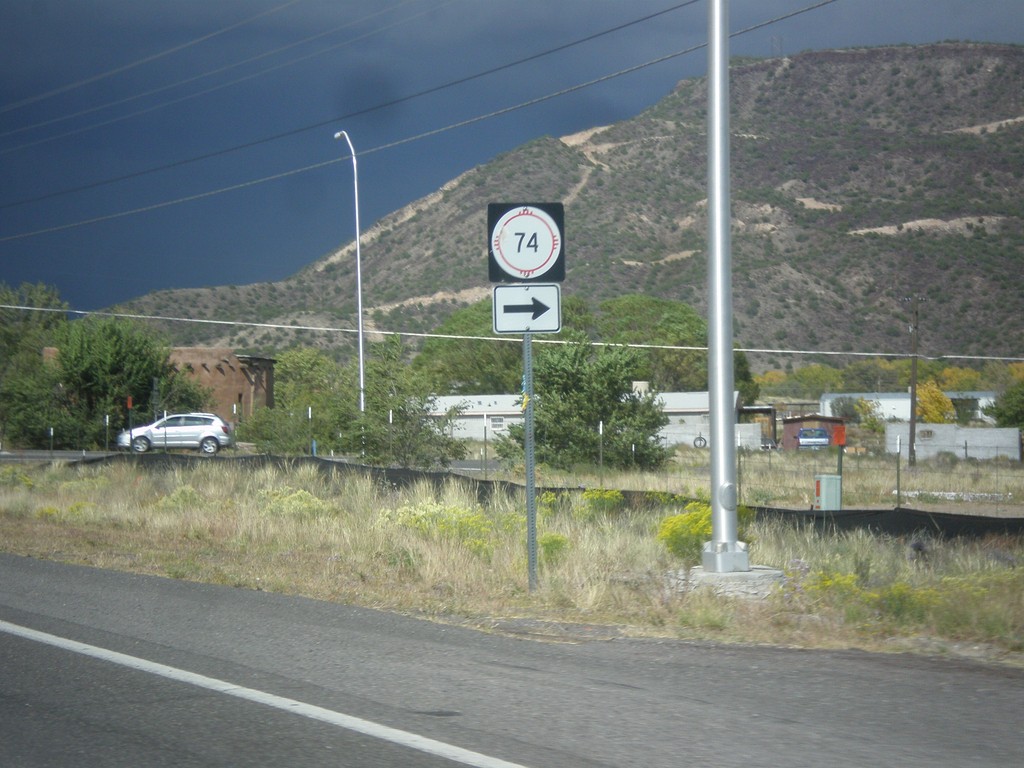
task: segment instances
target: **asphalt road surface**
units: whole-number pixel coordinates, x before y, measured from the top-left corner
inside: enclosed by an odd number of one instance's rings
[[[476,632],[379,612],[279,595],[109,572],[0,554],[0,766],[302,766],[535,768],[729,766],[1004,766],[1024,764],[1024,671],[946,659],[618,639],[555,643]]]

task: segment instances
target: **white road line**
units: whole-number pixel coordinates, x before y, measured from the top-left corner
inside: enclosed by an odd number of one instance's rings
[[[0,620],[0,631],[13,635],[165,678],[272,707],[297,715],[329,724],[476,768],[527,768],[521,765],[471,751],[405,731],[298,701],[175,668],[88,644],[70,640]]]

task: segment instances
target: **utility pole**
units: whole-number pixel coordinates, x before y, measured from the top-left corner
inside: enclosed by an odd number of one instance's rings
[[[908,452],[908,466],[916,466],[916,426],[918,353],[919,343],[919,307],[920,297],[914,296],[912,297],[904,297],[901,301],[908,301],[911,305],[911,323],[910,327],[911,339],[910,404]]]

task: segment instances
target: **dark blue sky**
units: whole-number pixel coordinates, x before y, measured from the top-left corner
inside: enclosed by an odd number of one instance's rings
[[[679,79],[704,74],[707,54],[702,50],[543,103],[392,147],[385,146],[500,110],[697,45],[706,39],[707,0],[516,0],[177,0],[172,4],[127,0],[16,0],[0,5],[0,281],[52,283],[74,309],[98,309],[157,289],[250,283],[284,278],[338,247],[354,236],[351,162],[335,131],[347,130],[358,153],[362,228],[471,168],[540,135],[558,136],[628,118],[665,96]],[[769,56],[822,48],[961,40],[1024,43],[1021,0],[842,0],[732,39],[733,55]],[[735,31],[814,4],[815,0],[730,0],[731,29]],[[407,98],[681,5],[655,18],[501,71],[419,97]]]

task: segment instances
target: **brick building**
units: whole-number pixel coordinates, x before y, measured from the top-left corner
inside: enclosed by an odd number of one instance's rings
[[[238,422],[251,416],[256,408],[273,406],[274,359],[244,355],[239,355],[229,348],[189,347],[171,348],[170,361],[177,371],[188,374],[201,386],[211,391],[214,401],[213,412],[230,422]]]

